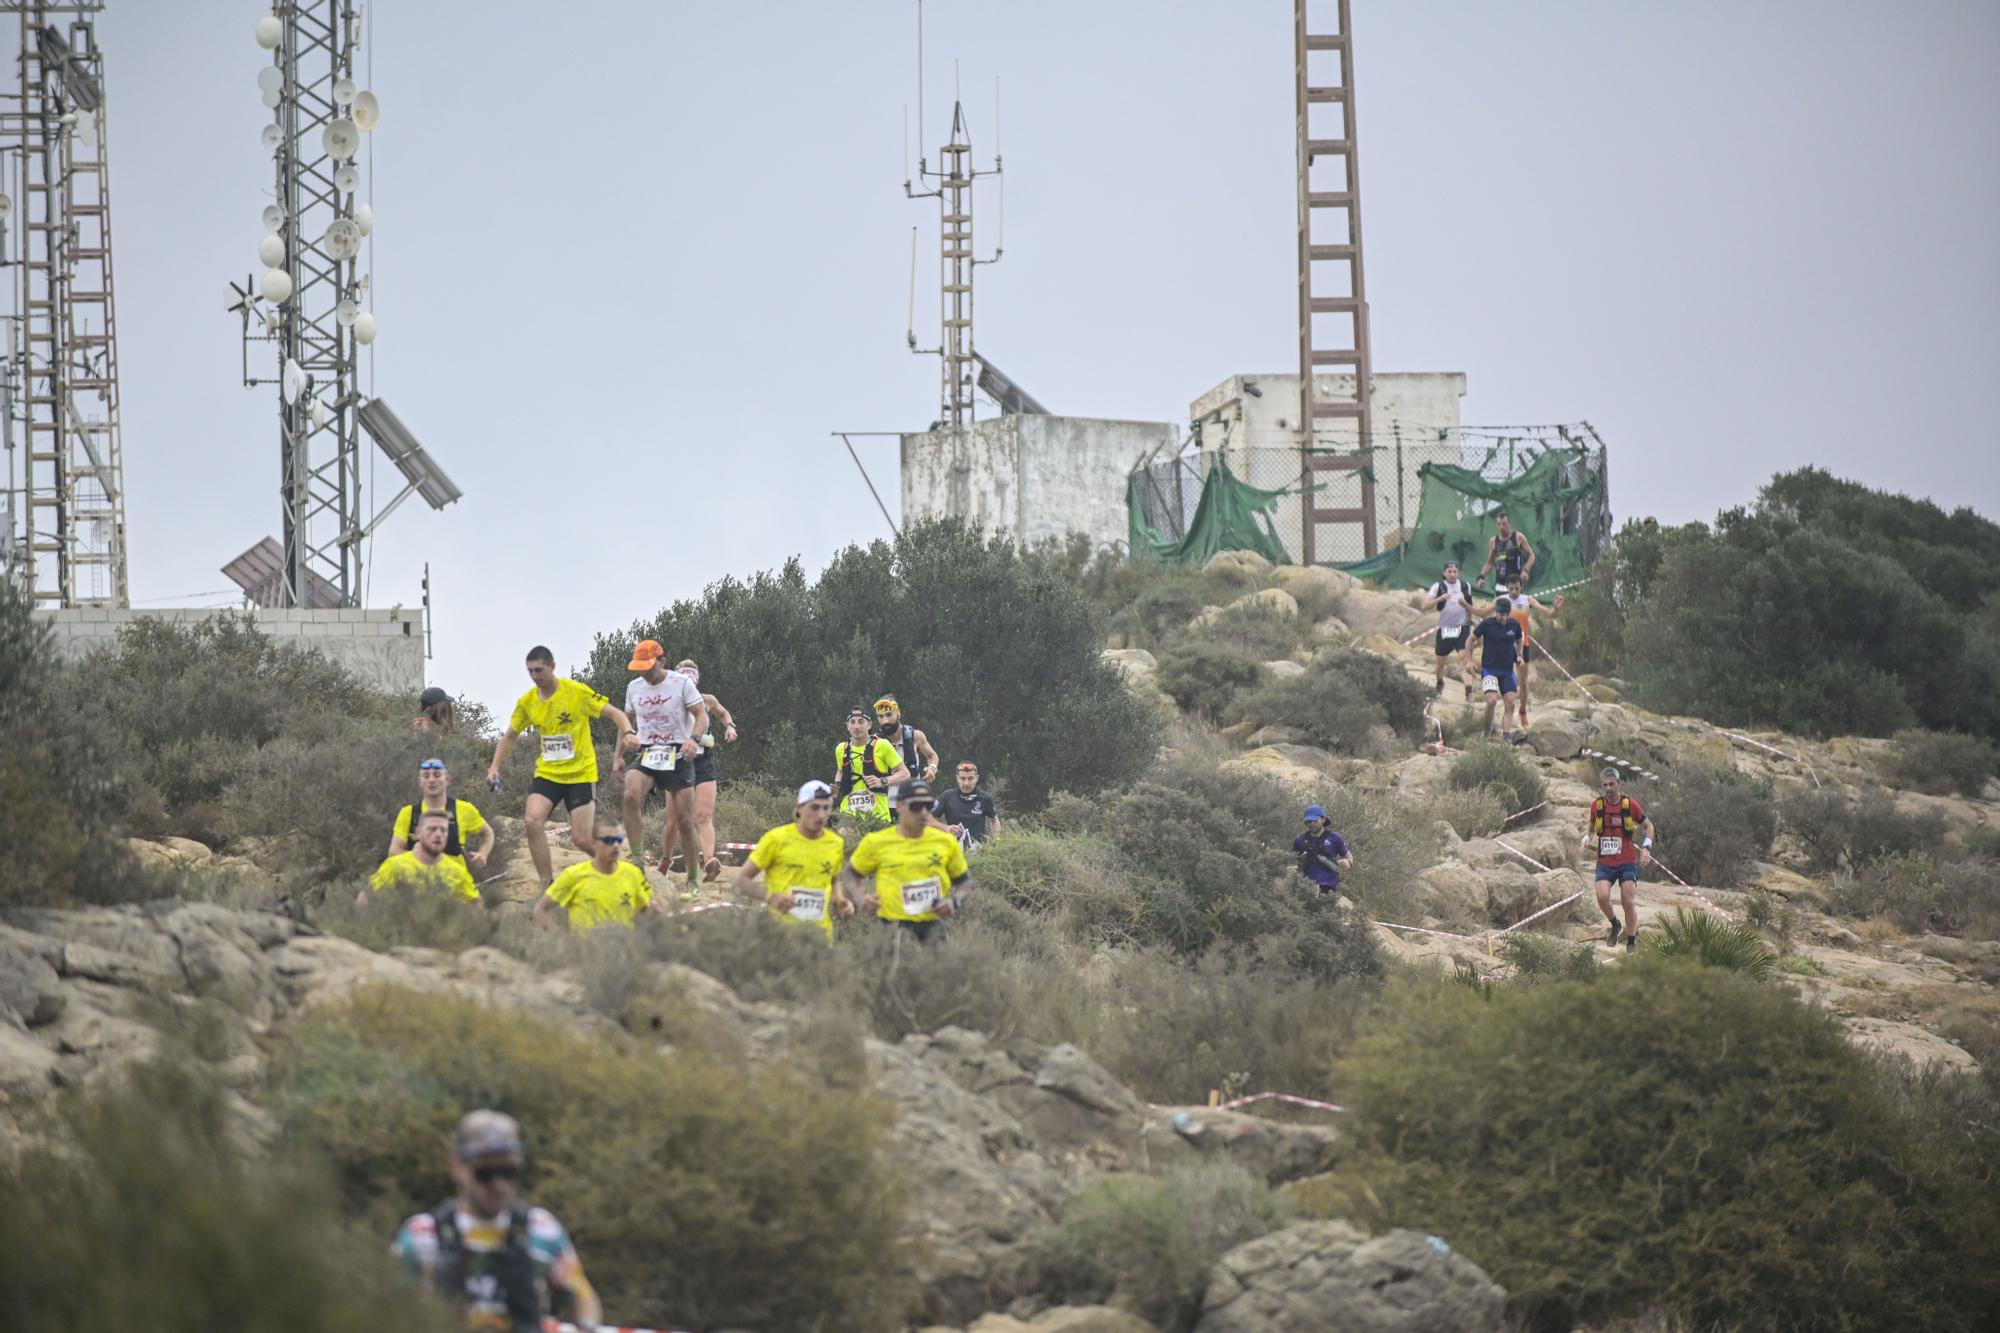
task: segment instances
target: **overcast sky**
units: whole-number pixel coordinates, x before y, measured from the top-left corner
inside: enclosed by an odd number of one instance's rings
[[[916,92],[913,2],[373,0],[376,292],[376,386],[467,494],[441,516],[412,502],[373,543],[370,604],[413,603],[428,559],[437,603],[432,681],[501,706],[526,686],[519,662],[535,641],[577,666],[592,638],[716,580],[886,533],[834,431],[919,429],[935,416],[937,365],[903,350],[911,225],[933,252],[937,208],[902,199],[901,121]],[[1614,510],[1684,521],[1748,499],[1773,471],[1814,463],[1868,482],[2000,515],[2000,455],[1991,421],[2000,271],[1990,237],[2000,209],[2000,7],[1986,1],[1516,0],[1354,0],[1361,173],[1377,370],[1466,372],[1466,424],[1592,420],[1610,443]],[[930,0],[925,129],[932,158],[948,119],[955,57],[980,160],[992,150],[992,80],[1000,76],[1007,180],[1005,262],[979,272],[978,345],[1057,413],[1184,422],[1189,401],[1229,374],[1295,368],[1291,5],[1283,0]],[[221,564],[279,526],[276,390],[244,391],[224,283],[252,270],[270,183],[252,28],[266,8],[240,0],[114,1],[99,27],[106,48],[133,597],[150,605],[218,601]],[[894,508],[896,445],[876,439],[863,456]],[[934,343],[935,291],[918,291],[918,336]],[[995,198],[981,199],[981,246],[994,240]]]

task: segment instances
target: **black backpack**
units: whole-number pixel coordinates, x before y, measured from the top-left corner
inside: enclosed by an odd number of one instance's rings
[[[457,811],[457,800],[448,797],[445,811],[448,821],[448,834],[444,854],[448,856],[462,855],[462,850]],[[423,812],[421,799],[407,806],[409,834],[407,840],[411,846],[415,846],[417,822]]]
[[[537,1271],[526,1243],[528,1211],[517,1203],[510,1211],[506,1236],[499,1250],[473,1255],[468,1251],[456,1226],[457,1201],[451,1198],[437,1207],[431,1214],[439,1243],[439,1256],[432,1282],[446,1299],[461,1307],[474,1299],[503,1301],[513,1333],[541,1333],[541,1313]],[[486,1291],[474,1292],[475,1284],[489,1287]]]

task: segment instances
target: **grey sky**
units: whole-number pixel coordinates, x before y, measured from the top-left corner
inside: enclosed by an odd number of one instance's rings
[[[937,210],[901,199],[900,121],[914,95],[912,3],[374,0],[377,386],[467,493],[443,516],[406,506],[374,542],[371,603],[415,602],[425,558],[438,596],[435,681],[501,706],[524,687],[523,650],[545,640],[565,667],[581,663],[593,631],[617,629],[712,580],[883,534],[885,527],[831,429],[919,429],[934,416],[937,364],[902,349],[910,227],[933,250]],[[1989,239],[1999,207],[2000,7],[1974,0],[1917,4],[1354,0],[1368,278],[1378,370],[1464,370],[1467,424],[1592,420],[1611,443],[1615,510],[1682,521],[1747,499],[1773,471],[1813,462],[1866,481],[2000,514],[2000,464],[1989,401],[2000,274]],[[980,160],[992,151],[992,78],[1001,76],[1007,180],[1006,261],[980,273],[978,344],[1056,412],[1183,421],[1188,401],[1230,373],[1295,366],[1290,5],[1283,0],[930,2],[926,153],[946,128],[955,56]],[[133,593],[142,603],[225,587],[218,566],[278,524],[275,396],[238,387],[239,349],[222,284],[252,271],[270,170],[260,147],[254,2],[116,0],[99,27],[107,52]],[[894,442],[873,441],[864,456],[894,507]],[[935,293],[919,286],[918,336],[934,338]],[[982,250],[994,236],[991,195],[980,200]]]

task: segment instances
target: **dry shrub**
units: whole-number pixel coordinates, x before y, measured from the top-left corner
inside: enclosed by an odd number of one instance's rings
[[[1977,797],[1991,778],[2000,773],[2000,750],[1987,738],[1959,733],[1908,729],[1896,733],[1884,758],[1884,768],[1893,783],[1934,795],[1958,794]]]

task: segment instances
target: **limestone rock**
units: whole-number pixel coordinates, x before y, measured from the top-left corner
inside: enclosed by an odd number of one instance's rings
[[[1061,1306],[1047,1310],[1026,1321],[1009,1314],[994,1313],[983,1316],[967,1328],[966,1333],[1157,1333],[1153,1325],[1127,1312],[1106,1306]]]
[[[11,1026],[0,1024],[0,1107],[14,1103],[38,1099],[52,1090],[59,1062],[57,1054],[27,1033]]]
[[[1301,728],[1285,724],[1271,724],[1255,730],[1248,735],[1245,743],[1254,748],[1291,744],[1302,744],[1308,740],[1310,734]]]
[[[1100,657],[1118,672],[1128,691],[1140,699],[1168,713],[1172,713],[1176,710],[1173,701],[1160,687],[1158,681],[1158,664],[1153,654],[1143,649],[1122,648],[1104,650]]]
[[[1322,566],[1280,565],[1271,571],[1270,578],[1272,582],[1296,594],[1303,588],[1323,589],[1331,593],[1343,594],[1359,585],[1353,576],[1342,571]]]
[[[0,1025],[12,1024],[24,1027],[37,1027],[53,1021],[60,1016],[67,1002],[56,968],[40,953],[0,937]]]
[[[1266,661],[1264,665],[1274,678],[1286,678],[1304,675],[1307,668],[1302,663],[1288,659]]]
[[[1540,756],[1558,759],[1574,758],[1588,741],[1594,729],[1588,720],[1538,707],[1531,710],[1531,723],[1524,733],[1527,746]]]
[[[1218,551],[1203,566],[1204,571],[1224,571],[1251,581],[1260,581],[1274,569],[1272,562],[1258,553],[1247,550]]]
[[[1403,1229],[1372,1240],[1349,1224],[1335,1221],[1300,1223],[1233,1249],[1219,1261],[1209,1280],[1195,1333],[1319,1333],[1336,1328],[1344,1333],[1499,1333],[1506,1294],[1476,1265],[1452,1251],[1443,1240]]]
[[[1227,609],[1246,608],[1266,608],[1283,616],[1296,618],[1299,613],[1299,606],[1292,594],[1280,588],[1266,588],[1235,599]]]
[[[1275,1186],[1328,1171],[1339,1162],[1343,1143],[1339,1131],[1330,1125],[1282,1122],[1217,1108],[1197,1107],[1174,1111],[1169,1122],[1176,1138],[1205,1155],[1223,1157]]]
[[[1341,616],[1357,635],[1382,635],[1401,645],[1402,641],[1435,624],[1435,615],[1418,610],[1411,598],[1377,591],[1362,584],[1349,591],[1342,604]]]
[[[1227,762],[1224,767],[1261,773],[1308,791],[1317,789],[1326,783],[1327,777],[1321,770],[1291,756],[1297,752],[1313,750],[1313,747],[1286,745],[1265,745]],[[1324,751],[1313,752],[1330,760],[1331,756]]]
[[[1424,889],[1423,910],[1427,914],[1448,922],[1469,922],[1487,918],[1490,898],[1486,879],[1478,871],[1461,861],[1450,860],[1420,871],[1417,878]]]
[[[1319,642],[1333,642],[1346,643],[1354,637],[1354,633],[1347,622],[1336,616],[1327,616],[1315,622],[1311,631],[1313,639]]]

